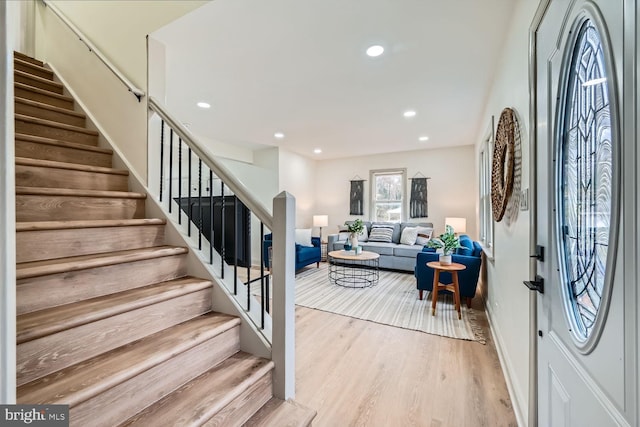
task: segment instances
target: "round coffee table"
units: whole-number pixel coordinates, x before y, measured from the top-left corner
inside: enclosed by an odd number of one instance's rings
[[[435,316],[436,306],[439,290],[446,290],[451,292],[454,294],[455,308],[458,314],[458,319],[461,319],[460,296],[458,277],[457,272],[467,269],[465,265],[457,263],[446,264],[442,264],[438,261],[432,261],[427,263],[427,266],[434,269],[434,277],[432,297],[432,315]],[[453,283],[449,284],[443,284],[439,282],[440,271],[443,271],[451,273]]]
[[[362,251],[359,255],[352,251],[339,250],[328,252],[329,272],[329,279],[331,283],[340,286],[354,288],[362,288],[374,286],[379,282],[379,254],[367,251]]]

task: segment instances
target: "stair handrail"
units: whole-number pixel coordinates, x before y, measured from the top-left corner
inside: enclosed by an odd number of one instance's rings
[[[147,98],[149,108],[158,114],[162,120],[170,126],[178,135],[207,166],[217,177],[222,179],[225,184],[240,200],[244,204],[248,207],[269,230],[273,230],[273,216],[265,206],[264,204],[254,198],[246,186],[239,180],[235,176],[228,168],[214,159],[201,148],[203,144],[197,140],[197,138],[186,129],[182,123],[174,118],[158,100],[151,96]]]
[[[139,88],[132,82],[110,61],[109,61],[95,45],[53,4],[46,0],[41,0],[43,4],[51,10],[79,39],[82,42],[86,45],[90,52],[94,53],[99,60],[118,78],[139,101],[145,96],[145,92]]]

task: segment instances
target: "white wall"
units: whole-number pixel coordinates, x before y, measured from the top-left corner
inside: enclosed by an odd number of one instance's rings
[[[370,183],[368,171],[378,169],[407,168],[407,179],[419,173],[431,178],[428,182],[428,218],[409,220],[413,222],[433,222],[437,234],[444,232],[444,222],[446,216],[463,217],[467,219],[467,234],[477,239],[476,201],[477,197],[477,179],[474,146],[470,146],[392,153],[341,159],[318,161],[317,166],[315,190],[316,196],[316,214],[329,214],[329,225],[325,234],[337,233],[337,226],[342,225],[347,220],[357,218],[349,215],[349,198],[350,180],[357,175],[365,180],[365,206],[363,219],[369,220]],[[409,180],[407,186],[407,199],[409,196]]]
[[[287,191],[295,197],[296,201],[296,228],[310,228],[312,225],[312,215],[323,213],[315,211],[315,202],[318,198],[318,194],[316,194],[316,161],[281,148],[279,150],[279,191]]]
[[[529,211],[519,211],[517,220],[509,228],[504,221],[495,224],[494,259],[486,263],[487,271],[487,310],[496,342],[512,397],[514,408],[521,425],[525,425],[528,415],[528,403],[529,323],[529,290],[521,283],[528,278],[529,264]],[[483,123],[490,124],[491,116],[495,116],[496,126],[501,112],[505,107],[512,107],[518,115],[522,140],[522,189],[529,188],[529,99],[528,76],[528,30],[539,2],[530,0],[519,0],[514,15],[501,59],[484,115]],[[477,138],[478,148],[485,135],[486,129],[484,126]]]
[[[128,162],[136,175],[146,183],[147,173],[147,110],[145,101],[139,103],[127,89],[78,39],[48,8],[38,2],[36,13],[36,28],[35,53],[38,58],[49,63],[85,108],[99,129]],[[147,58],[146,35],[204,3],[200,1],[168,1],[158,2],[136,1],[121,2],[103,1],[80,2],[72,1],[53,1],[63,14],[81,30],[124,75],[143,91],[147,91]]]

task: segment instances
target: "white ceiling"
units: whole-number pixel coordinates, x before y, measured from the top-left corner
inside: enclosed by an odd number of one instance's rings
[[[195,133],[216,141],[253,148],[266,145],[277,145],[311,158],[323,159],[356,156],[365,153],[380,153],[474,144],[484,125],[480,121],[498,63],[513,10],[514,0],[214,0],[151,35],[167,45],[167,106]],[[367,57],[364,50],[373,43],[385,46],[385,54],[376,58]],[[207,101],[213,106],[206,111],[197,107],[197,101]],[[403,111],[414,109],[418,114],[412,119],[403,118]],[[273,135],[277,130],[286,134],[284,140],[276,140]],[[422,134],[430,137],[428,142],[417,141]],[[322,148],[322,154],[313,154],[314,148]]]

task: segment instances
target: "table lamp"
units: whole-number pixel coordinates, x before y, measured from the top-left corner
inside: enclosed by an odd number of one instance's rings
[[[324,227],[328,226],[328,215],[313,215],[313,226],[315,227],[319,227],[320,231],[320,239],[322,242],[322,227]]]

